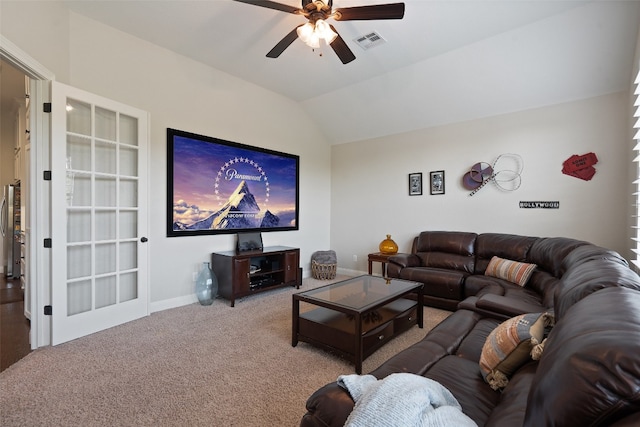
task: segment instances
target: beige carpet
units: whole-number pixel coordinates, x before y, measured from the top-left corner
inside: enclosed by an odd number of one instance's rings
[[[61,426],[297,426],[305,410],[306,398],[318,388],[342,374],[354,373],[353,364],[304,343],[291,347],[291,295],[299,290],[284,288],[237,300],[234,309],[224,300],[217,300],[210,307],[196,304],[155,313],[148,317],[58,346],[36,350],[0,374],[0,425],[5,427],[38,425]],[[424,330],[415,327],[389,343],[363,362],[363,373],[369,372],[394,354],[422,338],[428,330],[448,316],[449,312],[426,307]],[[305,279],[300,292],[329,282]]]

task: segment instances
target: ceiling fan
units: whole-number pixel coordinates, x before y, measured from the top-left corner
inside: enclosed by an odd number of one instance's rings
[[[295,28],[282,39],[266,56],[270,58],[277,58],[294,41],[299,38],[312,48],[319,48],[321,39],[330,45],[343,64],[347,64],[355,59],[355,56],[333,26],[326,22],[330,17],[338,21],[392,19],[403,19],[405,8],[405,3],[396,3],[331,9],[333,0],[322,1],[302,0],[302,9],[269,0],[233,0],[235,1],[289,13],[301,15],[308,19],[307,24],[302,24]]]

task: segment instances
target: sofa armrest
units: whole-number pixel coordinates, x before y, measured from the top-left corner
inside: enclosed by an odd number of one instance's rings
[[[419,257],[414,254],[401,253],[390,256],[387,260],[387,266],[386,271],[387,277],[396,278],[401,278],[401,270],[408,267],[417,267],[421,265],[421,261]]]
[[[521,300],[517,298],[512,298],[500,295],[492,294],[485,294],[477,299],[475,306],[481,309],[499,314],[505,315],[511,317],[527,313],[534,313],[546,311],[547,308]]]
[[[306,404],[307,412],[303,417],[300,424],[301,427],[343,427],[355,404],[348,392],[337,384],[337,382],[332,382],[320,388],[309,397]]]
[[[417,255],[413,254],[407,254],[403,253],[401,254],[396,254],[388,258],[388,263],[397,265],[402,268],[413,267],[417,267],[421,266],[421,260]]]

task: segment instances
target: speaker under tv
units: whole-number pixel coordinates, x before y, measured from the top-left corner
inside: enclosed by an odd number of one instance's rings
[[[255,250],[263,250],[263,244],[261,234],[260,232],[245,232],[243,233],[237,233],[237,251],[239,252]]]

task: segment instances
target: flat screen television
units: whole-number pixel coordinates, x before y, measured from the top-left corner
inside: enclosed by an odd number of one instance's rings
[[[245,232],[253,231],[258,232],[299,230],[299,156],[168,128],[167,133],[167,236],[187,236]]]

